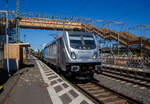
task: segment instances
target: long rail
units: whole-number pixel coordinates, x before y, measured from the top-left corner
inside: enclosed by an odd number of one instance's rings
[[[82,82],[82,80],[80,84],[76,81],[75,80],[71,80],[71,81],[67,79],[62,75],[60,76],[66,79],[64,80],[70,81],[68,82],[74,85],[72,86],[74,86],[80,90],[82,94],[83,93],[84,94],[95,103],[98,104],[143,104],[142,101],[139,101],[135,99],[128,96],[129,95],[122,94],[117,91],[113,90],[112,89],[107,87],[104,85],[100,84],[98,80],[93,79],[93,80],[86,82]]]
[[[139,86],[144,87],[147,89],[150,89],[150,79],[148,78],[141,77],[135,76],[131,74],[127,74],[129,75],[122,73],[116,72],[115,70],[113,71],[114,70],[110,71],[112,70],[103,69],[103,73],[102,74],[109,77],[117,79],[131,83],[133,83],[135,86],[135,84]]]
[[[110,89],[111,88],[106,87],[103,85],[99,84],[95,82],[87,82],[89,83],[77,84],[76,85],[77,87],[85,93],[96,101],[98,102],[96,103],[103,104],[142,104],[142,102],[141,102],[129,97],[126,95],[121,94],[115,91]]]

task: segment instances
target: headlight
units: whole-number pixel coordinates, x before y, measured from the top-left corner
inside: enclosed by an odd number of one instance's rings
[[[74,59],[76,59],[76,56],[74,52],[71,53],[71,58]]]
[[[95,54],[91,57],[94,59],[98,58],[97,57],[97,53],[93,53]]]
[[[93,59],[96,59],[96,55],[95,56],[94,54]]]

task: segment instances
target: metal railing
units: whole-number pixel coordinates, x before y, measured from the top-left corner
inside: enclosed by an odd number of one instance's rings
[[[103,65],[104,64],[108,64],[122,66],[128,67],[137,68],[149,69],[150,67],[150,57],[103,57],[101,58],[102,60]]]

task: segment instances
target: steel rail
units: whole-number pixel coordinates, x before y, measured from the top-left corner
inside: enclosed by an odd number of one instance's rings
[[[136,100],[136,99],[129,97],[128,95],[122,94],[103,85],[94,81],[91,81],[93,82],[89,82],[94,86],[95,84],[95,87],[98,87],[96,90],[92,87],[89,86],[84,83],[85,84],[75,84],[75,86],[81,90],[89,96],[96,101],[98,102],[96,103],[102,104],[111,103],[109,104],[113,103],[115,104],[120,102],[118,101],[123,102],[120,104],[143,104],[143,102],[141,101]],[[104,97],[103,95],[103,97],[97,96],[91,93],[92,90],[96,92],[99,92],[100,90],[104,90],[103,94],[104,93],[110,93],[109,95]],[[110,100],[112,96],[112,99],[114,96],[114,100],[113,98],[112,101],[108,101],[106,100]],[[85,86],[87,87],[82,87],[82,85]],[[106,99],[104,100],[99,100],[101,99]],[[100,95],[102,94],[100,93],[99,93]]]

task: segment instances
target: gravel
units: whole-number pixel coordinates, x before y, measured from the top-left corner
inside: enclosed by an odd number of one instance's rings
[[[138,100],[142,101],[147,104],[150,104],[150,89],[146,88],[141,88],[143,87],[130,83],[126,83],[124,80],[124,82],[119,80],[117,81],[113,78],[108,77],[100,74],[95,74],[95,79],[99,80],[101,84],[103,84],[108,87],[113,89],[123,94],[128,95],[131,97],[132,97]]]

